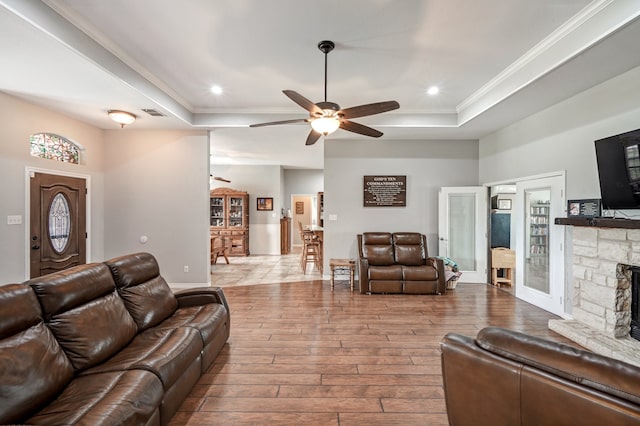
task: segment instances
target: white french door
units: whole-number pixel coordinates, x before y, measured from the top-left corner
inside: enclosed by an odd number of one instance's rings
[[[439,255],[449,257],[457,263],[462,274],[460,281],[472,283],[487,283],[487,249],[488,245],[487,236],[487,187],[441,187],[439,194]]]
[[[557,315],[564,314],[564,230],[562,226],[554,224],[554,218],[565,216],[564,183],[564,176],[554,176],[517,182],[515,203],[516,213],[516,297],[528,302]]]

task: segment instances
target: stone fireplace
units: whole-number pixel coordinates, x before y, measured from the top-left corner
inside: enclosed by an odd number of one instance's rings
[[[640,366],[640,341],[629,337],[631,322],[631,295],[632,267],[640,267],[640,229],[628,229],[624,227],[598,227],[598,221],[604,221],[607,226],[616,226],[616,219],[588,221],[595,226],[572,226],[573,257],[572,266],[573,273],[572,320],[549,320],[549,328],[585,347],[595,352]],[[573,224],[560,219],[555,223]],[[623,226],[629,226],[629,222],[640,222],[640,221],[625,221]]]

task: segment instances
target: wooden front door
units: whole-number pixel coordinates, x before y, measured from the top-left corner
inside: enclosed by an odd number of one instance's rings
[[[86,179],[39,173],[33,173],[30,186],[30,277],[33,278],[69,268],[86,262]]]

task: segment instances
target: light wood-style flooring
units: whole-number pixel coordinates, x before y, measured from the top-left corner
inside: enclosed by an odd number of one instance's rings
[[[441,375],[439,342],[446,333],[455,332],[473,336],[484,326],[501,326],[572,344],[564,338],[547,329],[547,320],[555,316],[513,297],[511,293],[489,285],[461,284],[444,295],[365,295],[349,292],[347,281],[337,281],[335,291],[331,291],[329,280],[224,287],[231,313],[231,337],[212,367],[200,380],[172,420],[172,425],[447,425],[447,420]]]

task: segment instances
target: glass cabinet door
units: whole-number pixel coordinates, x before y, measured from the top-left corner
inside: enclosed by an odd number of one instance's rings
[[[210,197],[210,226],[223,227],[225,226],[224,209],[224,197]]]
[[[242,197],[229,197],[229,227],[242,227],[243,225],[244,206]]]

